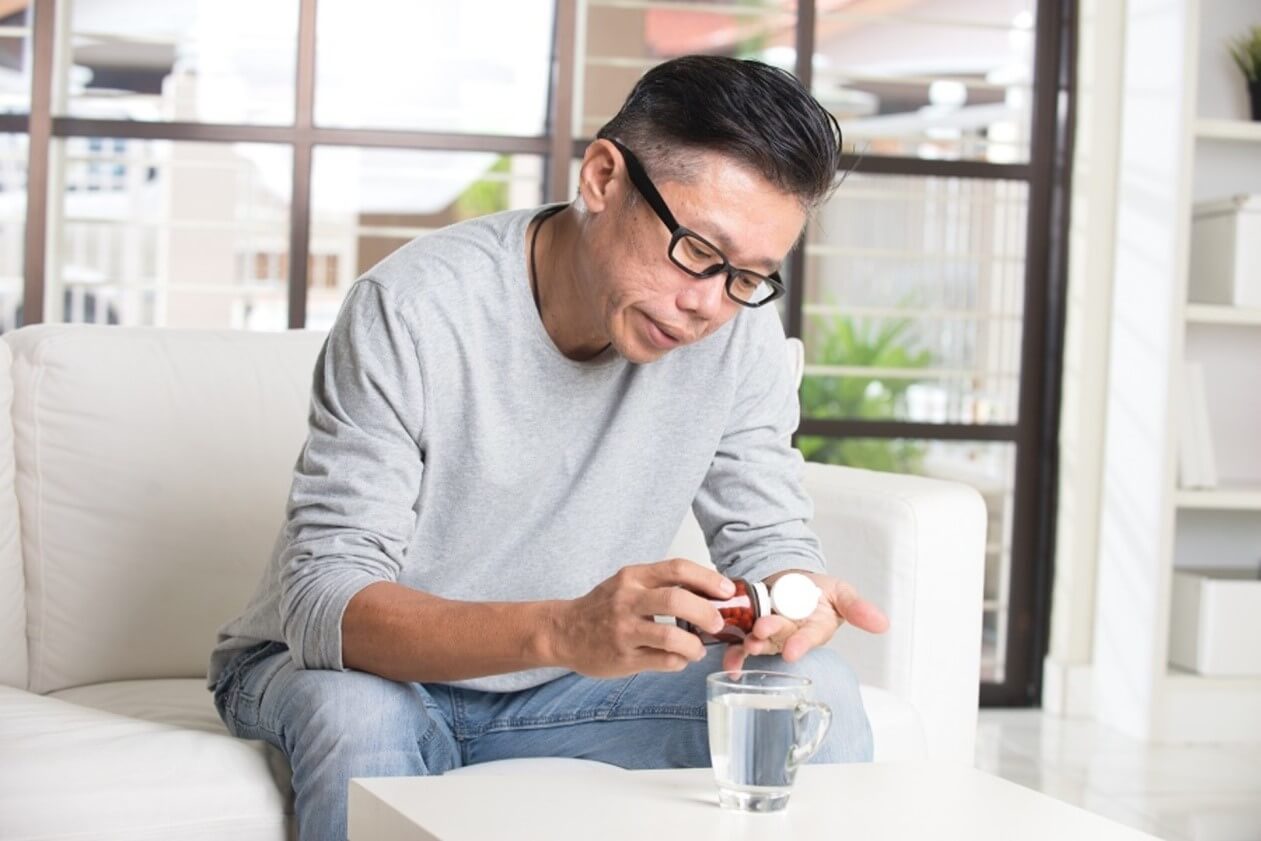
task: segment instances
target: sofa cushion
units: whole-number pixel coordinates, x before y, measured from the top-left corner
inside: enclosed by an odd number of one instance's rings
[[[0,684],[24,688],[27,681],[27,653],[25,591],[20,542],[18,509],[14,486],[14,438],[11,417],[13,390],[11,374],[11,354],[6,343],[0,341]]]
[[[865,709],[872,727],[874,743],[874,762],[918,760],[927,758],[927,744],[921,718],[909,701],[884,689],[863,685],[860,690]]]
[[[0,686],[0,835],[32,841],[59,839],[232,839],[241,841],[286,839],[291,831],[288,772],[282,755],[262,742],[233,739],[219,723],[208,692],[198,679],[127,682],[75,689],[63,697],[44,696]]]
[[[21,514],[30,664],[28,687],[37,692],[114,680],[204,676],[216,629],[243,609],[268,559],[282,521],[293,468],[304,441],[312,370],[324,336],[320,332],[260,333],[71,325],[34,325],[3,336],[13,351],[17,494]]]

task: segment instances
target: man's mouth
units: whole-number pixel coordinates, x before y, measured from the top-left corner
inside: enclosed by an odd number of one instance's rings
[[[682,343],[682,332],[676,328],[663,326],[650,317],[645,315],[649,328],[649,337],[655,345],[663,349],[669,349]]]

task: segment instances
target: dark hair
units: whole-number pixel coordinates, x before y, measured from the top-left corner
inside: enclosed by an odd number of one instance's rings
[[[841,159],[841,132],[836,118],[820,105],[791,73],[761,62],[714,56],[693,55],[677,58],[656,66],[640,78],[617,114],[596,133],[599,139],[617,139],[631,149],[655,178],[688,180],[694,160],[689,160],[688,150],[715,151],[745,165],[811,210],[831,195]]]

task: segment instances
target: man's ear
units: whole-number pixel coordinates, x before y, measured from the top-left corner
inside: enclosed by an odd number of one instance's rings
[[[624,180],[618,177],[624,168],[624,163],[620,154],[610,141],[598,139],[589,144],[584,154],[579,173],[579,194],[585,206],[590,212],[598,214],[619,202]]]

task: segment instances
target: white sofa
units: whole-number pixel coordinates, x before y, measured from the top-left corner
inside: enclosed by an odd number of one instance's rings
[[[216,716],[203,677],[216,628],[244,605],[281,525],[294,460],[304,440],[312,369],[324,334],[304,331],[277,334],[36,324],[0,340],[0,839],[279,839],[293,833],[287,770],[283,757],[267,745],[230,738]],[[879,761],[924,756],[971,764],[977,708],[985,511],[978,493],[958,483],[808,464],[805,481],[817,507],[814,523],[834,571],[884,608],[893,624],[878,638],[845,627],[833,641],[860,673]],[[695,523],[685,522],[676,545],[679,555],[705,556]]]

